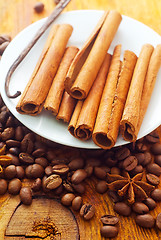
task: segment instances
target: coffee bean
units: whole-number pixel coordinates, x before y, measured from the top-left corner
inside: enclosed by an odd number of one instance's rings
[[[151,192],[151,196],[153,200],[154,199],[156,201],[161,201],[161,189],[155,189]]]
[[[115,203],[114,207],[114,211],[115,211],[119,214],[125,216],[130,216],[131,212],[131,207],[124,202],[118,202],[116,203]]]
[[[161,155],[161,143],[156,143],[151,146],[151,150],[154,155]]]
[[[78,158],[74,158],[68,165],[68,166],[70,169],[71,170],[75,170],[80,169],[84,167],[84,159],[80,157]]]
[[[44,169],[41,165],[37,164],[35,164],[27,166],[25,172],[27,177],[30,178],[42,178],[44,174]]]
[[[23,179],[25,175],[25,172],[23,167],[21,166],[16,166],[16,177],[20,179]]]
[[[86,171],[87,175],[87,177],[91,177],[93,173],[94,167],[92,166],[87,166],[83,169]]]
[[[48,177],[46,179],[44,183],[47,189],[55,189],[61,185],[62,181],[61,177],[59,175],[53,174]]]
[[[5,178],[6,177],[8,179],[13,179],[16,175],[16,166],[14,165],[10,165],[8,166],[4,169]]]
[[[8,185],[6,180],[4,179],[0,179],[0,195],[4,195],[6,193]]]
[[[9,153],[5,155],[8,156],[11,158],[11,162],[12,164],[17,166],[20,165],[20,162],[18,157],[12,154]]]
[[[156,218],[156,224],[157,228],[161,230],[161,213],[159,213]]]
[[[82,181],[86,179],[87,175],[86,171],[83,169],[79,169],[75,171],[71,178],[72,183],[74,184],[78,184],[82,182]]]
[[[2,111],[0,114],[0,122],[3,124],[5,124],[8,118],[8,112],[6,111]]]
[[[8,127],[10,128],[5,128],[1,135],[2,141],[7,141],[5,140],[12,139],[14,136],[14,132],[15,132],[13,127]]]
[[[146,169],[148,172],[153,174],[159,177],[161,174],[161,168],[158,164],[154,163],[151,163],[147,165]]]
[[[54,160],[54,159],[56,156],[55,151],[51,150],[48,150],[46,153],[46,158],[50,161]]]
[[[111,168],[112,167],[116,166],[117,162],[117,160],[110,157],[109,157],[105,159],[105,164],[109,167]]]
[[[116,150],[115,155],[115,159],[117,159],[119,161],[123,160],[129,156],[130,154],[130,150],[126,147],[121,147],[120,149]]]
[[[30,140],[32,139],[25,136],[21,142],[21,152],[24,152],[30,154],[32,153],[34,148],[34,144],[32,140]]]
[[[73,189],[78,193],[80,194],[84,194],[85,192],[85,186],[81,183],[77,184],[72,184]]]
[[[26,153],[20,153],[19,155],[19,159],[20,159],[22,163],[26,164],[30,164],[34,163],[34,159],[30,154]]]
[[[40,178],[36,178],[31,188],[34,192],[36,192],[40,190],[41,188],[42,183]]]
[[[116,175],[120,175],[121,172],[119,168],[117,167],[112,167],[110,171],[112,175],[113,174]]]
[[[143,168],[142,165],[137,165],[131,172],[131,173],[133,176],[139,174],[137,173],[142,173],[143,172]]]
[[[101,236],[107,238],[115,238],[118,234],[118,227],[114,226],[104,225],[106,226],[102,226],[100,230]]]
[[[136,153],[135,156],[137,158],[138,162],[138,164],[142,164],[144,162],[145,158],[145,154],[143,153]]]
[[[52,169],[53,173],[60,175],[63,175],[68,173],[69,169],[69,167],[67,165],[63,164],[59,164],[54,166],[53,167]]]
[[[156,202],[151,198],[149,197],[145,199],[144,202],[148,207],[151,211],[152,210],[156,207]]]
[[[78,196],[74,198],[72,202],[72,209],[76,211],[79,211],[82,205],[82,203],[83,201],[81,196]]]
[[[34,156],[36,158],[41,157],[45,155],[45,149],[43,148],[38,148],[40,149],[36,149],[36,150],[32,152],[32,156]]]
[[[135,146],[136,150],[136,151],[140,152],[144,152],[148,150],[147,146],[142,142],[137,142]]]
[[[13,116],[9,116],[6,122],[5,127],[6,128],[14,126],[14,120]]]
[[[67,180],[63,180],[63,186],[66,191],[69,192],[73,193],[74,191],[74,190],[71,183]]]
[[[136,202],[132,205],[132,209],[135,213],[140,214],[144,214],[149,212],[149,210],[148,206],[141,202]]]
[[[0,44],[4,43],[5,42],[10,42],[11,41],[11,37],[7,34],[1,34],[0,37]]]
[[[21,200],[23,204],[28,205],[30,205],[32,202],[32,193],[30,188],[28,187],[22,187],[20,191],[20,194],[19,195]]]
[[[1,44],[0,45],[0,54],[1,56],[9,44],[9,42],[7,41]]]
[[[37,2],[34,7],[35,12],[37,13],[41,13],[44,9],[44,4],[41,2]]]
[[[145,214],[141,215],[137,215],[135,219],[136,223],[137,224],[142,227],[149,228],[150,228],[154,227],[155,221],[155,219],[149,214]]]
[[[15,130],[15,140],[20,141],[22,140],[24,135],[23,128],[20,126],[18,126]]]
[[[107,176],[106,171],[100,167],[94,167],[94,175],[99,179],[105,180]]]
[[[51,167],[50,165],[46,167],[45,170],[45,174],[48,176],[52,175],[53,171],[52,165]]]
[[[95,207],[92,205],[88,203],[83,205],[82,206],[80,210],[80,216],[81,216],[86,220],[90,220],[95,214]]]
[[[17,195],[20,191],[22,185],[21,181],[17,178],[15,178],[11,180],[8,185],[8,191],[10,194]]]
[[[134,156],[130,156],[126,158],[123,163],[123,168],[127,171],[131,171],[137,166],[138,162],[137,158]]]
[[[142,164],[140,164],[144,167],[149,164],[152,160],[152,156],[151,156],[150,152],[144,152],[144,160]]]
[[[66,206],[71,206],[72,202],[75,197],[76,196],[72,193],[68,193],[64,195],[61,199],[61,203]]]
[[[121,201],[121,198],[115,191],[109,190],[107,192],[108,195],[114,203]]]
[[[105,225],[115,225],[119,222],[119,218],[117,216],[113,215],[103,215],[100,220],[101,220],[101,222]]]
[[[42,167],[46,168],[48,165],[48,160],[47,159],[43,157],[40,157],[35,159],[35,163],[40,164]]]
[[[20,147],[20,142],[16,140],[10,139],[6,141],[6,145],[9,147]]]
[[[155,155],[154,158],[154,162],[160,166],[161,168],[161,155]]]
[[[105,193],[107,190],[108,189],[107,182],[102,180],[103,181],[99,181],[96,185],[96,191],[101,194]]]
[[[145,136],[145,139],[150,143],[155,143],[159,142],[159,136],[157,132],[155,131],[154,131],[149,134]]]
[[[11,147],[13,148],[9,148],[9,153],[14,155],[18,156],[20,152],[20,149],[17,147]]]
[[[155,186],[157,186],[160,182],[159,176],[158,178],[156,175],[150,173],[146,175],[146,178],[148,182],[149,183]]]

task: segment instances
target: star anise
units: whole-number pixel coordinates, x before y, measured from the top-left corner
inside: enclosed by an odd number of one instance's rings
[[[143,175],[143,173],[139,173],[132,178],[130,178],[130,176],[128,172],[124,172],[124,176],[119,175],[109,174],[107,172],[107,180],[109,189],[117,192],[119,196],[122,196],[127,197],[129,204],[133,204],[134,203],[136,199],[143,200],[147,198],[150,194],[151,191],[154,190],[155,187],[150,184],[149,184],[146,182],[142,181]]]

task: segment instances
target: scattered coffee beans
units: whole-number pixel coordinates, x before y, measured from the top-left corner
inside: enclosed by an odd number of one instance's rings
[[[20,191],[20,198],[23,204],[28,205],[30,205],[32,202],[32,193],[30,188],[28,187],[22,187]]]
[[[79,211],[82,205],[82,203],[83,201],[81,196],[78,196],[74,198],[72,202],[72,209],[76,211]]]
[[[62,179],[59,175],[53,174],[49,176],[49,178],[48,176],[44,182],[46,188],[52,190],[50,189],[55,189],[60,186],[62,182]]]
[[[8,185],[6,180],[4,179],[0,179],[0,195],[2,195],[6,193]]]
[[[13,179],[9,182],[8,187],[8,191],[10,194],[17,195],[20,191],[22,185],[21,181],[17,178],[16,178],[14,179]]]
[[[87,172],[83,169],[79,169],[75,171],[71,178],[72,183],[75,184],[79,184],[80,183],[87,178]]]
[[[148,206],[141,202],[136,202],[132,205],[132,209],[135,213],[140,214],[144,214],[149,212],[149,210]]]
[[[161,230],[161,213],[159,213],[156,218],[156,224],[157,228]]]
[[[150,173],[146,175],[147,182],[148,182],[153,185],[156,186],[160,183],[160,181],[159,177],[158,177],[155,175]]]
[[[148,198],[144,200],[144,202],[148,207],[151,211],[152,210],[156,207],[156,203],[152,198],[148,197]]]
[[[161,201],[161,189],[155,189],[151,192],[151,196],[153,200],[154,199],[156,201]]]
[[[66,206],[71,206],[72,204],[73,199],[74,201],[75,195],[72,193],[68,193],[64,195],[61,199],[61,203]]]
[[[105,225],[115,225],[119,222],[119,218],[117,216],[111,215],[103,215],[100,220],[101,220],[101,222]]]
[[[114,209],[118,214],[119,214],[123,216],[129,216],[131,213],[131,207],[124,202],[117,202],[116,204],[115,202]]]
[[[88,204],[85,204],[81,207],[80,212],[80,216],[81,216],[86,220],[90,220],[95,214],[95,207],[93,205],[86,203]]]
[[[135,219],[136,223],[137,224],[142,227],[149,228],[150,228],[154,227],[155,223],[155,219],[149,214],[145,214],[141,215],[137,215]]]
[[[150,163],[152,164],[148,164],[146,168],[148,172],[153,174],[159,177],[161,174],[161,168],[158,164],[154,163]]]
[[[115,238],[118,234],[118,227],[114,226],[106,225],[104,226],[102,226],[100,230],[101,236],[107,238]]]

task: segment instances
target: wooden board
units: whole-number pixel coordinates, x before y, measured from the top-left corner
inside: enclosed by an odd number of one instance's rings
[[[84,202],[88,202],[89,201],[96,206],[96,215],[91,221],[87,222],[83,220],[79,215],[64,207],[60,204],[58,200],[52,200],[36,195],[32,205],[27,207],[20,204],[19,196],[12,197],[6,194],[6,195],[0,198],[0,240],[5,239],[10,240],[39,239],[43,236],[43,239],[53,239],[48,235],[43,235],[44,233],[42,228],[35,230],[33,227],[35,223],[39,223],[43,226],[43,221],[48,221],[55,229],[59,229],[54,239],[59,239],[64,240],[68,239],[93,240],[98,240],[103,239],[100,235],[100,228],[101,224],[99,218],[105,214],[114,214],[112,203],[106,194],[101,195],[96,193],[94,189],[94,182],[87,182],[87,191],[83,198]],[[122,14],[132,17],[146,24],[160,34],[161,34],[161,26],[160,22],[161,16],[161,0],[138,0],[140,1],[132,0],[87,0],[72,0],[65,11],[81,9],[116,9]],[[13,37],[20,31],[33,22],[50,14],[55,5],[53,0],[41,0],[45,5],[45,11],[41,14],[36,14],[33,9],[34,4],[38,1],[34,0],[0,0],[0,34],[7,33]],[[136,226],[133,216],[129,217],[120,217],[119,233],[116,239],[120,240],[157,239],[161,239],[161,232],[156,229],[144,229]],[[156,209],[152,213],[155,217],[161,210],[161,204],[158,204]]]

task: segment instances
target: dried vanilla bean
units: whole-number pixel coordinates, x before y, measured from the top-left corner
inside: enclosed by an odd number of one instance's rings
[[[57,17],[60,14],[70,1],[71,0],[61,0],[50,15],[42,26],[38,31],[34,37],[24,50],[21,53],[13,63],[8,71],[5,81],[5,89],[6,95],[10,98],[14,98],[18,97],[21,93],[22,92],[18,91],[13,95],[12,96],[9,92],[9,85],[11,77],[14,72],[19,65],[29,52],[34,45],[47,29],[53,22]]]

